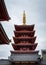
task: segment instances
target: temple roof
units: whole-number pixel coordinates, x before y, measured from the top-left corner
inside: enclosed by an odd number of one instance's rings
[[[23,33],[34,33],[36,31],[14,31],[14,32],[19,34],[20,32],[20,34]]]
[[[8,21],[10,18],[8,14],[8,13],[4,0],[0,0],[0,21]]]
[[[22,48],[26,48],[24,47],[31,48],[33,50],[35,50],[37,45],[37,43],[35,44],[25,44],[21,43],[23,44],[12,44],[12,45],[14,49],[15,50],[19,48],[17,47]]]
[[[36,37],[13,37],[14,42],[17,43],[23,41],[30,41],[28,42],[34,43],[36,39]]]
[[[31,51],[23,51],[17,50],[19,51],[15,50],[17,51],[10,51],[11,53],[18,54],[30,54],[31,53],[36,54],[37,52],[37,55],[39,51],[29,50]]]
[[[2,24],[0,22],[0,44],[9,44],[10,41],[7,35],[6,34],[5,30],[3,28]]]
[[[34,27],[34,23],[33,25],[13,25],[15,26],[15,30],[18,31],[24,30],[33,31]]]
[[[28,42],[28,44],[24,43],[21,43],[17,44],[13,44],[11,45],[20,46],[26,46],[37,45],[37,43],[33,44],[29,44]]]
[[[26,35],[30,37],[33,37],[35,33],[35,31],[14,31],[15,36],[18,37],[22,35]]]

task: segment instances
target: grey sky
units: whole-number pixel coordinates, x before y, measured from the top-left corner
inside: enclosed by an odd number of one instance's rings
[[[46,0],[5,0],[6,6],[9,14],[11,18],[12,19],[8,22],[2,22],[2,24],[8,36],[12,41],[13,42],[12,36],[13,38],[14,34],[14,31],[13,33],[14,29],[14,24],[19,24],[17,25],[22,24],[22,16],[24,9],[26,12],[26,17],[28,26],[29,24],[32,25],[30,24],[35,24],[35,28],[34,28],[36,31],[35,35],[37,36],[36,42],[38,42],[38,45],[36,49],[38,50],[45,49],[46,49]],[[3,58],[8,58],[6,57],[10,56],[10,50],[13,50],[11,43],[9,44],[11,45],[6,45],[0,46],[0,57]]]

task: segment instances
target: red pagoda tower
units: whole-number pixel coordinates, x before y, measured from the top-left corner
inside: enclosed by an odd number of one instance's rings
[[[26,65],[34,64],[39,61],[38,59],[39,57],[38,52],[40,52],[35,50],[37,46],[37,43],[35,43],[36,37],[35,35],[34,37],[35,32],[34,28],[34,24],[32,25],[26,25],[26,15],[24,10],[23,17],[23,25],[15,25],[15,32],[14,30],[15,37],[13,37],[14,43],[13,45],[12,43],[12,46],[14,50],[15,51],[11,51],[11,54],[10,59],[13,63],[13,65],[16,64],[21,65],[19,64]]]

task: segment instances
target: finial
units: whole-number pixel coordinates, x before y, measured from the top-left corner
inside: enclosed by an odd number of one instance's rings
[[[23,16],[23,25],[26,25],[26,16],[25,11],[24,9]]]

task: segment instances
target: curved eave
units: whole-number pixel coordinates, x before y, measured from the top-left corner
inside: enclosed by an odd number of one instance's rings
[[[0,21],[6,21],[10,20],[10,18],[8,14],[6,6],[4,0],[0,0]]]
[[[36,47],[38,43],[30,44],[26,44],[20,43],[18,44],[11,44],[14,46],[35,46],[36,44]]]
[[[3,28],[2,24],[0,22],[0,37],[1,35],[0,39],[3,39],[1,40],[5,42],[5,44],[9,44],[11,41],[11,39],[10,41],[6,34],[4,29]],[[4,42],[2,42],[2,43],[3,43]]]
[[[10,40],[8,40],[4,37],[2,33],[0,31],[0,41],[3,41],[1,42],[0,43],[1,44],[9,44]]]
[[[18,50],[20,51],[10,51],[12,55],[13,54],[29,54],[33,53],[34,54],[38,54],[39,51],[33,51],[35,50],[27,51],[22,51]]]
[[[18,31],[23,30],[27,30],[32,31],[34,28],[34,24],[32,25],[24,25],[26,26],[22,25],[13,25],[15,26],[15,30]]]
[[[16,48],[21,47],[19,48],[26,47],[32,47],[32,50],[35,50],[37,46],[37,42],[36,44],[12,44],[13,49],[16,50]]]
[[[34,31],[14,31],[15,37],[18,37],[25,34],[25,35],[29,35],[29,36],[33,37],[35,33],[35,29]]]
[[[9,19],[3,18],[1,20],[0,18],[0,22],[5,21],[9,21]]]
[[[0,45],[8,44],[10,42],[7,42],[3,40],[0,39]]]
[[[23,41],[31,41],[29,42],[34,43],[36,39],[36,37],[22,37],[16,38],[18,37],[13,37],[14,42],[17,43],[20,41],[20,42]]]

